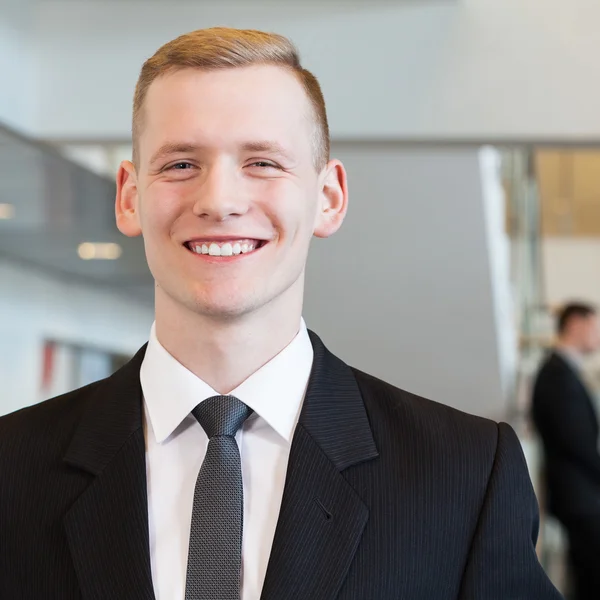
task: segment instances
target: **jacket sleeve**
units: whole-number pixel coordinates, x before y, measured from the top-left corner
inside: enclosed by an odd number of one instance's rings
[[[458,600],[559,600],[563,597],[555,588],[543,570],[537,558],[535,546],[537,539],[539,524],[538,506],[519,441],[511,427],[505,424],[499,424],[495,457],[464,572]]]

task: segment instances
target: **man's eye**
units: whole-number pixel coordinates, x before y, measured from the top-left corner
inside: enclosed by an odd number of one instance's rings
[[[262,168],[273,168],[277,169],[281,168],[277,165],[268,161],[257,161],[253,163],[249,166],[256,166]]]
[[[193,167],[191,166],[194,166],[189,163],[185,162],[180,162],[174,164],[169,167],[169,169],[178,170],[185,170]]]

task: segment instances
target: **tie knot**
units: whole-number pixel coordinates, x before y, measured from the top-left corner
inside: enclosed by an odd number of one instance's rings
[[[233,396],[214,396],[202,402],[192,410],[192,413],[206,433],[209,439],[218,436],[230,436],[234,437],[245,421],[253,411],[237,398]]]

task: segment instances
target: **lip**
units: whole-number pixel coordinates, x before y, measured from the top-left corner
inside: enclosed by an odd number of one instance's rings
[[[207,236],[192,238],[185,241],[183,245],[199,244],[211,242],[226,242],[230,241],[251,240],[259,242],[263,245],[270,240],[259,237],[233,235],[229,236],[225,235],[216,235],[214,236]]]

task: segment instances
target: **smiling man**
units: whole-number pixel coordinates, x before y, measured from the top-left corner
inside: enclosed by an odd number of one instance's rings
[[[134,161],[122,163],[117,178],[116,218],[119,229],[127,236],[143,236],[148,263],[155,280],[156,319],[148,343],[128,364],[110,378],[0,419],[0,597],[13,599],[166,600],[548,600],[560,598],[536,560],[537,507],[518,440],[511,429],[414,396],[352,368],[333,356],[302,321],[305,266],[311,238],[331,236],[341,225],[349,203],[344,165],[329,158],[329,136],[324,101],[316,78],[301,67],[296,51],[283,36],[218,28],[192,32],[165,45],[144,64],[135,93],[133,123]]]

